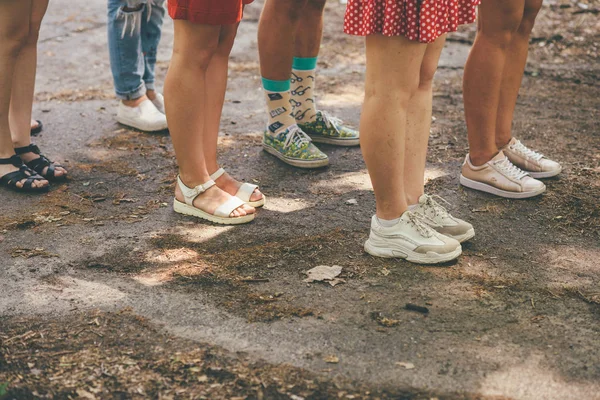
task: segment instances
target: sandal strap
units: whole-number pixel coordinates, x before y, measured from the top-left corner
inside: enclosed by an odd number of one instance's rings
[[[236,198],[237,197],[246,202],[250,201],[252,195],[258,187],[258,186],[253,184],[247,183],[243,183],[236,194]]]
[[[214,181],[215,181],[221,177],[226,171],[222,168],[219,168],[218,170],[211,175],[210,174],[210,179]]]
[[[8,158],[0,158],[0,165],[12,165],[18,168],[21,168],[24,164],[23,160],[17,155],[14,155]]]
[[[233,196],[228,200],[222,204],[215,210],[214,215],[220,217],[229,218],[232,212],[245,204],[245,202],[238,198]]]
[[[31,144],[27,146],[16,148],[14,149],[16,154],[19,155],[26,154],[24,153],[32,152],[39,155],[41,154],[41,152],[38,146],[32,143],[33,144]]]
[[[22,164],[17,171],[12,172],[0,177],[0,183],[2,183],[11,186],[16,187],[16,183],[25,179],[27,179],[22,186],[26,189],[31,189],[33,181],[45,180],[45,178],[36,173],[28,167],[26,165]]]
[[[193,188],[186,186],[181,179],[178,174],[177,180],[179,187],[183,194],[185,199],[186,204],[193,205],[193,202],[196,197],[203,193],[207,190],[215,185],[214,180],[210,180],[204,183]]]

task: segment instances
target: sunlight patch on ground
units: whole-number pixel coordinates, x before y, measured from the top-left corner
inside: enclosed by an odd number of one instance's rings
[[[297,198],[296,199],[280,197],[267,197],[267,204],[265,207],[266,210],[281,213],[289,213],[298,211],[306,209],[314,206],[314,204]]]
[[[524,400],[535,400],[547,398],[582,399],[598,399],[597,395],[600,391],[600,384],[595,384],[572,382],[567,382],[557,371],[553,371],[548,368],[546,358],[542,355],[532,355],[525,363],[506,366],[495,372],[488,374],[481,383],[481,394],[492,396],[507,396]]]

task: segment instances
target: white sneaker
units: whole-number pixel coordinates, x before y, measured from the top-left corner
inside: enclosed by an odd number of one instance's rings
[[[561,173],[562,169],[560,164],[543,156],[543,155],[530,149],[521,143],[518,139],[512,138],[510,142],[501,149],[510,161],[515,165],[526,172],[527,172],[534,178],[547,178],[555,176]]]
[[[515,199],[520,199],[532,197],[541,194],[546,190],[546,186],[542,182],[531,177],[528,173],[523,171],[510,162],[501,150],[496,156],[486,163],[480,166],[475,166],[470,162],[470,158],[468,154],[462,167],[462,172],[460,178],[460,183],[464,186],[496,195],[501,197]]]
[[[122,124],[128,126],[147,132],[153,132],[165,130],[167,129],[167,123],[166,116],[159,111],[149,99],[142,101],[138,107],[129,107],[120,102],[117,115],[117,121]]]
[[[165,109],[164,100],[164,96],[160,93],[156,92],[156,96],[154,100],[152,100],[152,102],[155,106],[162,114],[166,114]]]
[[[419,203],[413,207],[409,207],[411,211],[420,215],[425,223],[439,233],[452,238],[462,243],[474,237],[475,233],[473,226],[469,223],[458,218],[453,217],[447,210],[447,209],[434,200],[433,196],[423,194],[419,199]],[[435,196],[440,199],[445,202],[445,200],[438,196]]]
[[[370,235],[364,246],[365,251],[373,256],[387,258],[401,258],[413,263],[424,264],[434,264],[450,261],[458,257],[462,251],[460,243],[454,239],[443,235],[437,232],[424,223],[420,217],[410,211],[406,211],[394,227],[383,227],[375,215],[372,219]]]

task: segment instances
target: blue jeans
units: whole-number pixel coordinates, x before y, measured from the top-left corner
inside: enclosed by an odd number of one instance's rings
[[[113,76],[116,95],[119,99],[126,100],[135,99],[144,95],[147,90],[154,90],[155,70],[157,51],[161,36],[161,30],[165,13],[165,0],[108,0],[108,40],[111,68]]]

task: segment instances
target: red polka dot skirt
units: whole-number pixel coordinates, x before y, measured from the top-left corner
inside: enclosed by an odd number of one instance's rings
[[[447,33],[456,31],[459,25],[471,23],[476,20],[476,8],[482,0],[348,0],[344,24],[344,30],[347,34],[363,36],[374,34],[382,34],[386,36],[405,36],[410,40],[428,43],[435,41],[438,37]]]

